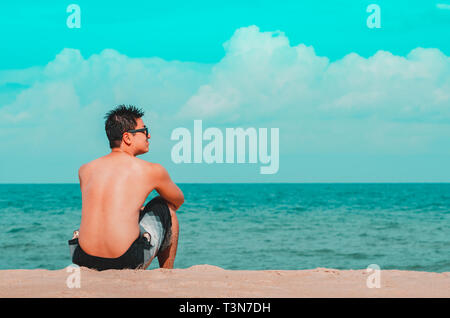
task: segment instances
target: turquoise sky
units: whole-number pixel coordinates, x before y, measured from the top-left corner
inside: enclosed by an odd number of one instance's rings
[[[257,25],[264,31],[283,30],[293,45],[301,43],[314,46],[318,55],[324,55],[333,60],[338,59],[351,52],[367,57],[382,49],[403,56],[416,47],[437,47],[448,56],[450,52],[449,30],[450,22],[448,10],[437,9],[437,5],[447,1],[413,1],[409,0],[383,1],[260,1],[230,0],[226,1],[128,1],[124,2],[114,1],[16,1],[12,3],[4,2],[0,3],[0,14],[2,29],[1,69],[12,69],[47,64],[63,47],[79,48],[85,57],[99,52],[105,48],[113,48],[130,57],[142,57],[157,56],[164,59],[212,63],[220,60],[224,53],[222,45],[238,27]],[[369,15],[366,11],[367,6],[373,3],[378,4],[382,11],[382,29],[372,31],[366,27],[366,20]],[[65,22],[68,15],[65,8],[72,3],[78,4],[82,12],[82,28],[78,30],[68,29]]]
[[[4,141],[1,151],[0,183],[53,182],[77,182],[77,170],[80,165],[109,152],[103,129],[103,114],[116,104],[132,103],[145,109],[153,134],[151,151],[141,158],[164,164],[178,182],[450,182],[450,138],[450,1],[298,1],[125,1],[21,1],[0,3],[0,135]],[[280,129],[280,169],[276,175],[259,175],[259,165],[191,164],[176,165],[170,160],[171,131],[178,127],[192,128],[194,119],[203,119],[205,127],[276,127]],[[68,29],[66,7],[73,2],[81,7],[81,29]],[[366,7],[376,3],[381,9],[381,29],[368,29]]]

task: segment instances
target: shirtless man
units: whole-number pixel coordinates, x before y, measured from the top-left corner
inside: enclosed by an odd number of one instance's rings
[[[78,236],[70,241],[73,263],[95,269],[147,268],[156,255],[161,268],[173,268],[178,242],[178,221],[175,211],[184,203],[184,197],[182,192],[171,179],[165,168],[158,164],[148,162],[135,157],[148,152],[150,135],[142,119],[144,112],[133,106],[120,105],[106,115],[105,129],[110,144],[111,152],[106,155],[81,166],[79,170],[79,177],[82,196],[82,210],[81,223]],[[160,196],[153,199],[144,208],[143,204],[148,196],[155,189]]]

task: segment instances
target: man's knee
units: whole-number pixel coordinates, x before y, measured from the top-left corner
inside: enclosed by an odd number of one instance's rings
[[[166,200],[164,200],[161,196],[157,196],[147,203],[143,210],[141,211],[140,216],[140,221],[146,212],[147,213],[151,211],[155,216],[159,217],[160,221],[165,229],[169,228],[171,227],[172,213],[170,210],[169,205]]]
[[[153,210],[151,209],[155,207],[159,207],[163,206],[168,205],[167,201],[165,200],[160,196],[156,196],[145,205],[144,210],[144,211]]]
[[[177,216],[175,207],[160,196],[157,196],[147,203],[143,211],[144,214],[150,211],[156,216],[158,216],[166,233],[170,233],[171,239],[165,240],[169,245],[173,238],[177,238],[178,236],[179,228]]]

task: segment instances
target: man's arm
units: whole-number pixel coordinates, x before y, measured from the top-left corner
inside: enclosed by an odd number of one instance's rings
[[[152,171],[153,169],[152,177],[155,178],[155,189],[161,196],[163,198],[171,205],[174,210],[177,210],[184,202],[184,196],[182,192],[179,188],[171,179],[166,169],[162,165],[158,164],[152,164]]]

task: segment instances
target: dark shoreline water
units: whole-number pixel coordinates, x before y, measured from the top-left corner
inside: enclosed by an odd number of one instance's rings
[[[342,269],[362,269],[371,264],[377,264],[382,269],[395,269],[440,272],[450,271],[450,183],[283,183],[279,184],[257,183],[180,184],[185,194],[186,202],[178,212],[180,227],[179,247],[175,267],[184,268],[197,264],[210,264],[229,269],[307,269],[319,267]],[[63,268],[71,264],[67,244],[73,230],[78,228],[81,215],[81,196],[78,184],[0,184],[0,269],[38,268],[55,269]],[[157,268],[157,260],[150,267]]]

